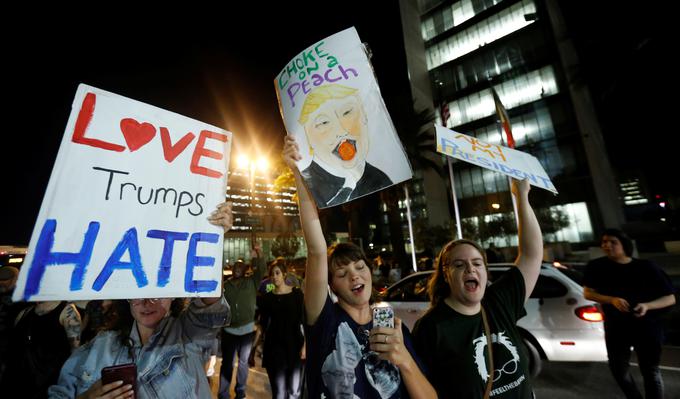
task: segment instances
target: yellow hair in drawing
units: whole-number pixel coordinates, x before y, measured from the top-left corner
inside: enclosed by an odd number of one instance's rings
[[[330,84],[315,88],[306,98],[301,110],[299,121],[303,125],[308,121],[309,115],[315,111],[325,102],[331,99],[341,99],[357,93],[358,89],[353,88],[337,84]]]

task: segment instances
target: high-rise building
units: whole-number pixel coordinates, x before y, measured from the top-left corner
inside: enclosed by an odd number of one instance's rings
[[[271,258],[276,256],[275,246],[286,240],[293,240],[297,241],[298,250],[296,256],[304,256],[306,248],[300,233],[299,218],[297,203],[293,198],[296,190],[294,186],[285,186],[275,190],[274,183],[276,176],[273,171],[263,172],[254,169],[250,171],[232,167],[229,172],[226,200],[231,201],[234,220],[232,229],[225,234],[224,247],[224,256],[225,262],[232,263],[238,259],[249,259],[253,238],[261,242],[262,248],[266,257]]]
[[[532,201],[544,221],[558,221],[544,227],[545,239],[554,241],[587,242],[603,227],[620,227],[624,221],[619,187],[613,176],[588,88],[579,77],[579,62],[556,0],[400,0],[400,6],[411,92],[417,106],[438,109],[447,104],[450,114],[446,127],[492,144],[501,144],[501,130],[494,104],[491,88],[495,89],[508,112],[517,149],[536,156],[559,191],[559,196],[536,188],[532,191]],[[453,162],[453,172],[462,225],[470,231],[484,232],[483,237],[500,245],[514,245],[517,239],[505,240],[489,228],[495,220],[498,227],[513,212],[508,179],[503,175],[462,162]]]

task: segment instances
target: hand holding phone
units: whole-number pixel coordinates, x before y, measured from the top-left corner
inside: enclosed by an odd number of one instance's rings
[[[117,365],[105,367],[101,370],[101,376],[102,386],[113,382],[122,380],[124,385],[131,385],[133,390],[136,392],[136,387],[137,369],[136,364],[132,363]]]
[[[384,327],[394,328],[394,312],[392,307],[388,305],[382,305],[373,307],[373,312],[372,316],[373,320],[373,328]]]

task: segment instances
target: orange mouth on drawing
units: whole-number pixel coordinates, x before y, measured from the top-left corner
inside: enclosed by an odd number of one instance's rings
[[[344,161],[348,161],[354,158],[357,152],[356,147],[356,141],[354,140],[347,139],[340,142],[332,152],[334,154]]]

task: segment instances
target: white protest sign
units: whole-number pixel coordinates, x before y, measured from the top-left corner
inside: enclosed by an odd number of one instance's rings
[[[548,190],[556,194],[558,193],[549,177],[537,159],[532,155],[506,147],[482,142],[473,137],[462,134],[440,126],[436,126],[437,151],[441,153],[484,168],[498,172],[517,179],[528,179],[531,185]]]
[[[232,136],[228,131],[161,109],[86,85],[82,84],[78,88],[70,115],[14,294],[12,299],[34,301],[206,296],[220,296],[222,272],[223,228],[209,224],[207,217],[225,198],[227,168],[229,160]]]
[[[306,184],[320,209],[341,204],[411,178],[412,171],[384,103],[370,63],[356,30],[349,28],[317,42],[300,53],[287,64],[274,80],[279,105],[288,134],[294,136],[300,148],[302,159],[297,165]]]

